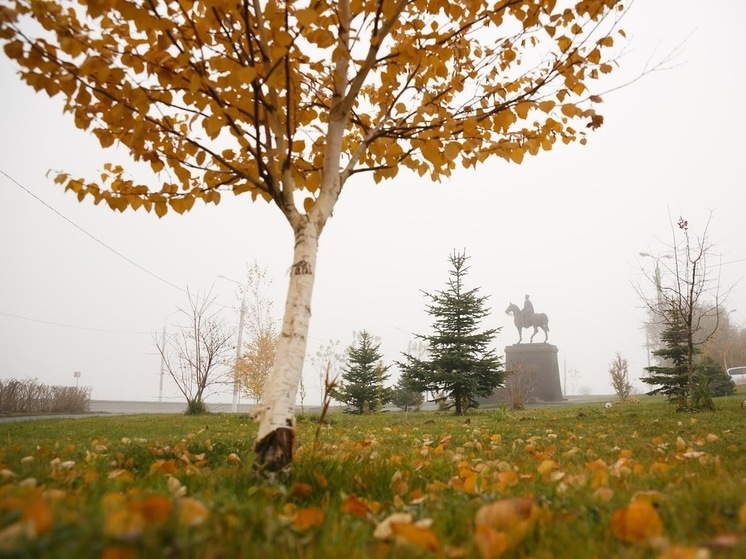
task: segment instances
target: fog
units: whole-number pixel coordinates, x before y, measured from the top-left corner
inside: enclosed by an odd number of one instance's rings
[[[380,338],[387,364],[399,358],[414,334],[428,334],[430,326],[424,294],[446,287],[451,252],[465,250],[470,259],[467,284],[490,296],[491,314],[482,326],[502,328],[495,345],[501,351],[519,339],[506,307],[530,294],[536,311],[549,315],[549,342],[559,348],[560,371],[570,393],[585,389],[597,394],[611,393],[608,368],[618,351],[627,360],[634,384],[647,363],[641,300],[633,287],[651,273],[654,261],[638,254],[664,255],[671,241],[672,223],[683,215],[694,233],[701,233],[708,220],[715,254],[720,255],[722,286],[734,286],[725,307],[740,325],[746,312],[746,285],[738,282],[746,269],[746,166],[744,162],[746,107],[743,102],[746,5],[737,0],[719,2],[717,12],[692,1],[636,2],[624,23],[630,45],[612,82],[630,84],[604,96],[604,126],[589,135],[588,145],[561,146],[516,165],[498,161],[455,173],[448,182],[435,183],[402,171],[395,180],[376,185],[364,177],[350,180],[321,238],[308,351],[312,354],[328,340],[339,340],[340,349],[352,342],[352,331],[365,329]],[[69,115],[62,115],[60,100],[40,95],[21,83],[5,56],[0,58],[0,259],[0,378],[35,378],[44,383],[91,386],[93,399],[154,400],[159,398],[160,360],[152,340],[165,328],[174,331],[175,308],[186,305],[186,290],[213,293],[228,324],[238,323],[236,285],[220,275],[241,283],[254,260],[270,272],[275,315],[281,317],[292,254],[291,229],[275,206],[227,195],[219,206],[196,206],[188,215],[159,218],[143,212],[115,213],[66,193],[46,175],[50,169],[93,178],[110,158],[91,135],[76,129]],[[319,377],[309,364],[304,371],[308,403],[319,402]],[[665,68],[636,79],[650,64],[672,55]],[[173,384],[166,380],[163,399],[179,399]],[[230,401],[229,389],[209,401]]]

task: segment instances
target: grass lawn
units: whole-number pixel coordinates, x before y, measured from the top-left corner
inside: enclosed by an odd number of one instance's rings
[[[318,431],[317,417],[301,416],[298,421],[296,458],[291,474],[272,481],[257,478],[252,469],[255,426],[245,416],[226,414],[202,416],[150,415],[21,421],[0,424],[0,557],[100,558],[398,558],[421,557],[473,558],[512,557],[553,558],[746,558],[746,410],[742,410],[743,390],[737,396],[717,399],[717,412],[681,415],[662,400],[644,397],[638,403],[606,407],[602,404],[567,405],[514,412],[481,409],[463,418],[436,412],[392,413],[361,417],[332,413]]]

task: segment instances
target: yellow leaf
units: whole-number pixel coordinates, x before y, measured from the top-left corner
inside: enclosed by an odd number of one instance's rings
[[[557,41],[561,52],[565,52],[569,49],[572,44],[572,40],[566,36],[561,36]]]
[[[491,526],[484,524],[479,524],[475,526],[474,539],[478,549],[483,559],[494,559],[499,557],[505,553],[508,549],[508,540],[507,535],[503,532],[499,532]]]
[[[126,508],[121,508],[112,511],[107,514],[104,525],[104,533],[109,536],[117,539],[130,540],[138,539],[141,535],[146,525],[145,519],[139,512]]]
[[[456,159],[459,154],[461,150],[461,145],[457,142],[449,142],[445,147],[445,155],[447,159],[452,160]]]
[[[514,162],[518,164],[522,162],[524,155],[524,150],[521,148],[515,148],[511,150],[510,149],[509,155],[510,159]]]
[[[15,40],[8,43],[4,46],[4,50],[6,54],[9,58],[14,59],[19,57],[23,55],[23,42],[19,40]]]
[[[672,546],[664,550],[661,554],[658,559],[710,559],[711,555],[708,549],[703,547],[695,548],[696,547]]]
[[[528,116],[529,110],[533,107],[533,103],[529,102],[521,102],[516,105],[515,110],[519,118],[524,119]]]
[[[309,484],[301,482],[295,482],[292,487],[290,492],[290,496],[294,498],[301,499],[308,498],[312,494],[313,490],[312,486]]]
[[[206,520],[209,514],[209,513],[205,505],[200,501],[194,498],[188,497],[182,497],[179,501],[179,523],[188,526],[195,526],[203,524]]]
[[[153,525],[159,525],[165,523],[168,519],[171,513],[172,507],[171,499],[162,495],[150,495],[132,503],[129,508],[142,515],[148,524]]]
[[[53,523],[53,513],[51,507],[44,500],[36,498],[24,508],[21,517],[22,522],[25,524],[27,537],[34,539],[40,535],[50,531]]]
[[[100,559],[135,559],[137,556],[137,552],[135,548],[122,545],[110,545],[105,548],[100,555]]]
[[[324,475],[315,471],[314,470],[313,475],[313,476],[316,482],[319,486],[319,487],[323,489],[327,487],[328,485],[328,481]]]
[[[504,532],[507,538],[508,546],[512,548],[519,544],[526,536],[538,518],[539,510],[533,499],[522,497],[513,497],[500,500],[484,505],[478,509],[474,519],[476,525],[487,525],[499,532]]]
[[[413,523],[392,523],[392,533],[399,538],[403,539],[407,542],[429,550],[435,553],[440,553],[440,544],[436,536],[429,528],[421,527]]]
[[[367,517],[369,510],[369,506],[354,495],[350,495],[341,505],[341,512],[363,518]]]
[[[615,511],[612,516],[611,523],[611,530],[616,538],[626,543],[644,543],[655,537],[663,535],[663,524],[655,507],[648,501],[641,500],[632,502],[626,507]]]
[[[739,512],[739,520],[741,527],[742,527],[746,528],[746,503],[745,503],[741,505]]]
[[[313,208],[314,204],[315,201],[313,197],[306,197],[304,200],[303,204],[304,210],[307,214],[311,212]]]
[[[540,110],[546,113],[548,113],[554,108],[555,104],[555,102],[551,100],[545,100],[538,104]]]
[[[579,115],[582,111],[576,105],[570,104],[563,104],[561,108],[562,114],[566,116],[571,118]]]

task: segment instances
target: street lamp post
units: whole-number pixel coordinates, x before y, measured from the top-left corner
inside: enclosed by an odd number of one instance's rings
[[[162,402],[163,386],[164,378],[165,374],[166,362],[165,352],[166,348],[165,346],[166,340],[166,327],[168,318],[179,312],[178,309],[168,314],[164,319],[164,323],[162,331],[161,344],[161,357],[159,381],[159,402]]]
[[[664,258],[672,258],[672,256],[668,254],[657,257],[651,254],[645,252],[641,252],[638,254],[642,257],[649,257],[655,261],[655,270],[656,302],[656,309],[658,312],[662,304],[662,290],[660,270],[660,260]],[[647,359],[648,369],[651,365],[650,333],[646,328],[646,339]]]
[[[226,280],[236,284],[241,288],[242,296],[241,305],[239,313],[239,326],[237,340],[235,364],[239,363],[241,355],[242,340],[245,318],[245,311],[246,295],[242,285],[238,282],[230,278],[220,275],[219,274],[218,278]],[[240,397],[239,382],[235,365],[234,367],[234,380],[232,404],[232,412],[236,413],[238,410],[238,406]]]

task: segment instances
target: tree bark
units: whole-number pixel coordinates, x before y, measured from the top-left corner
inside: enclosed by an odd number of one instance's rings
[[[255,446],[256,457],[254,467],[259,471],[278,472],[288,468],[292,462],[296,401],[296,396],[301,377],[307,344],[307,337],[311,312],[311,303],[318,247],[319,230],[310,219],[301,219],[295,229],[295,246],[281,334],[278,343],[276,357],[264,388],[257,418],[259,425]]]

